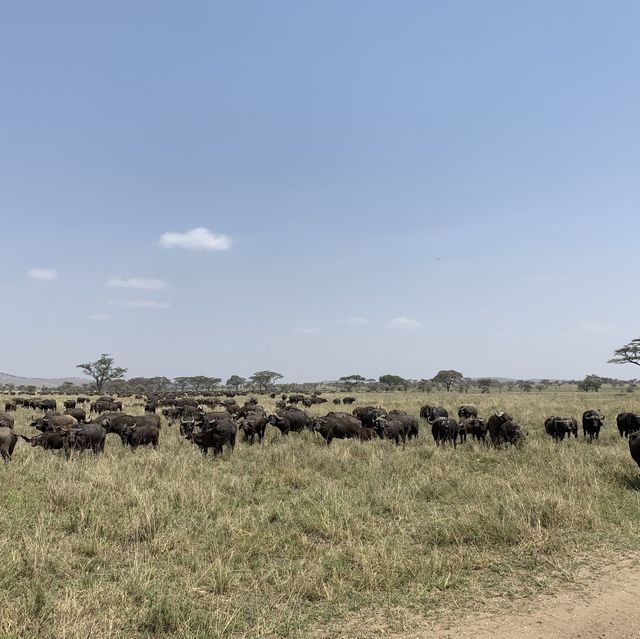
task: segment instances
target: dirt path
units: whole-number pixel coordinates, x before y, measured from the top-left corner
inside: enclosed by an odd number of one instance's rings
[[[476,616],[462,622],[454,622],[446,626],[437,623],[431,630],[407,636],[403,639],[479,639],[514,639],[522,637],[528,639],[640,639],[640,559],[636,557],[597,572],[586,572],[577,579],[576,587],[553,596],[541,597],[526,604],[527,612],[510,614],[502,613]]]

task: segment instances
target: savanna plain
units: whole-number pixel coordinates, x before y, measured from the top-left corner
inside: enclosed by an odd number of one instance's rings
[[[551,389],[541,393],[478,394],[393,392],[356,394],[358,406],[373,404],[418,415],[421,404],[444,405],[453,415],[460,404],[473,404],[486,416],[496,409],[511,413],[527,434],[522,445],[494,448],[469,441],[457,447],[434,445],[427,422],[421,421],[420,436],[403,447],[388,441],[335,441],[329,446],[311,431],[285,437],[269,425],[263,445],[240,443],[219,458],[205,457],[164,419],[158,448],[126,449],[115,435],[108,435],[104,455],[75,455],[67,462],[60,451],[46,451],[19,440],[10,463],[0,467],[0,638],[69,638],[198,637],[207,638],[372,638],[410,631],[426,621],[483,609],[496,601],[522,601],[572,580],[577,570],[640,550],[640,482],[626,442],[614,427],[617,412],[638,410],[638,395],[612,390],[590,393]],[[585,409],[600,409],[607,417],[599,439],[591,444],[581,436],[555,444],[543,431],[544,417],[554,414],[579,418]],[[33,410],[19,408],[15,430],[29,436]],[[125,412],[143,413],[139,400],[127,398]],[[256,395],[266,409],[273,412],[276,400]],[[337,408],[327,404],[307,409],[317,415]]]

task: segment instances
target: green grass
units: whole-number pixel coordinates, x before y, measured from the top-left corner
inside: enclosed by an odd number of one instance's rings
[[[310,433],[283,438],[270,428],[264,446],[239,444],[233,454],[207,459],[168,426],[163,427],[159,449],[130,451],[109,435],[104,455],[77,457],[68,462],[59,454],[18,443],[11,463],[0,468],[0,543],[5,553],[0,564],[0,637],[201,637],[205,638],[380,637],[409,628],[425,617],[480,604],[491,596],[527,596],[548,588],[559,579],[571,579],[577,564],[588,558],[635,550],[640,546],[640,484],[626,444],[615,431],[615,414],[638,406],[633,395],[552,393],[537,394],[469,395],[395,393],[359,396],[358,404],[375,403],[417,414],[421,403],[440,403],[451,409],[462,403],[473,403],[485,414],[496,408],[513,412],[529,435],[523,447],[496,450],[468,443],[455,449],[434,447],[428,428],[403,450],[388,442],[335,441],[329,448]],[[608,417],[600,441],[590,444],[581,439],[555,444],[543,435],[543,417],[554,413],[579,417],[586,408],[600,408]],[[19,411],[16,429],[26,434],[31,411]],[[330,404],[314,408],[314,412],[335,409]]]

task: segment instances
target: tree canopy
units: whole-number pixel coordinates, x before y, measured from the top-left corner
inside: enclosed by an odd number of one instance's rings
[[[587,375],[583,380],[579,382],[577,386],[578,390],[585,392],[593,391],[594,392],[598,392],[601,387],[603,382],[600,377],[592,374],[593,375]]]
[[[631,363],[640,366],[640,338],[636,338],[627,344],[615,350],[613,358],[607,361],[608,363],[621,364]]]
[[[400,376],[390,374],[386,374],[379,377],[379,383],[384,384],[389,386],[402,387],[406,387],[408,381]]]
[[[274,384],[277,380],[282,379],[283,376],[281,374],[271,371],[258,371],[249,378],[252,383],[260,390],[265,390]]]
[[[103,353],[99,359],[94,362],[90,362],[77,365],[76,367],[82,369],[83,373],[94,379],[97,391],[102,392],[103,387],[106,382],[123,378],[128,369],[122,367],[116,366],[113,358],[108,354]]]
[[[361,375],[357,374],[354,374],[345,376],[339,378],[338,381],[344,384],[347,390],[351,390],[355,386],[357,386],[366,382],[366,378]]]
[[[463,374],[457,371],[453,370],[441,370],[433,377],[432,381],[437,384],[444,385],[447,391],[450,391],[453,384],[462,381],[464,378]]]
[[[233,375],[228,378],[226,382],[226,386],[233,387],[237,392],[240,387],[246,383],[246,379],[237,375]]]

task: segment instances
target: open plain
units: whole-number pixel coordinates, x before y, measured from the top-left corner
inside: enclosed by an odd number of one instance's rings
[[[417,417],[421,404],[441,404],[454,413],[460,404],[474,404],[483,416],[502,409],[513,415],[527,434],[522,445],[496,448],[475,443],[436,447],[424,419],[419,437],[403,447],[386,440],[336,440],[329,446],[311,431],[284,437],[270,425],[263,444],[240,443],[219,457],[205,456],[164,419],[158,448],[127,449],[115,435],[108,435],[104,455],[76,454],[67,462],[60,451],[46,451],[19,441],[11,462],[1,467],[0,540],[4,551],[0,569],[0,637],[199,637],[242,638],[268,637],[369,638],[386,636],[413,637],[458,623],[471,628],[475,615],[526,609],[531,598],[580,584],[580,576],[629,558],[640,548],[640,484],[626,444],[615,428],[615,414],[637,407],[636,395],[608,389],[595,394],[551,389],[545,392],[480,394],[392,392],[356,394],[358,407],[369,404],[402,409]],[[591,444],[581,436],[556,443],[543,432],[546,415],[580,416],[588,408],[599,408],[607,417],[600,439]],[[21,408],[17,412],[15,430],[26,435],[35,434],[29,423],[35,411]],[[143,413],[142,401],[125,397],[125,412]],[[307,409],[317,415],[336,408],[329,403]],[[273,411],[275,399],[257,396],[267,411]]]

